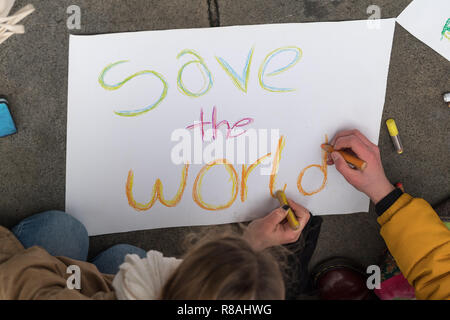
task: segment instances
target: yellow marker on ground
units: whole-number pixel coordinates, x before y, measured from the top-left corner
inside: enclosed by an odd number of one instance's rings
[[[388,119],[386,122],[387,127],[392,140],[395,148],[398,154],[402,154],[403,152],[403,148],[399,135],[398,129],[394,120],[395,119]]]
[[[287,211],[287,215],[286,218],[290,227],[294,230],[295,230],[299,229],[300,225],[296,216],[294,212],[289,205],[285,194],[283,191],[280,190],[276,192],[276,196],[280,203],[280,205],[283,209]]]
[[[443,96],[444,100],[448,105],[449,109],[450,107],[450,91],[449,93],[445,93]]]

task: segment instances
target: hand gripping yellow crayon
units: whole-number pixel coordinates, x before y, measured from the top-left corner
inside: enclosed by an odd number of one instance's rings
[[[395,148],[398,154],[402,154],[403,152],[403,147],[400,139],[398,130],[395,122],[394,119],[388,119],[386,122],[387,127],[392,140]]]
[[[299,229],[300,225],[295,214],[292,209],[289,205],[286,197],[284,192],[280,190],[276,192],[276,196],[280,203],[280,205],[283,209],[287,211],[287,215],[286,218],[290,227],[294,230],[295,230]]]

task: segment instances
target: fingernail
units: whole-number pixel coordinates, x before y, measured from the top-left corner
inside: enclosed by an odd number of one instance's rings
[[[337,152],[333,152],[332,151],[331,156],[334,161],[337,160],[338,156],[337,157]]]

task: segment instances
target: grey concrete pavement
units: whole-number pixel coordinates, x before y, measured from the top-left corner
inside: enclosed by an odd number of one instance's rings
[[[0,93],[9,96],[14,117],[19,129],[19,134],[0,140],[0,224],[10,227],[31,214],[50,209],[65,210],[65,174],[68,38],[70,32],[66,26],[66,8],[75,3],[82,9],[82,29],[72,33],[87,34],[128,31],[271,23],[325,21],[367,19],[366,10],[373,0],[287,0],[263,0],[247,1],[225,0],[173,0],[159,1],[137,0],[48,0],[44,1],[17,0],[14,11],[28,3],[33,3],[38,10],[23,21],[28,31],[23,35],[15,35],[0,46]],[[406,151],[401,157],[395,153],[385,126],[381,127],[379,143],[386,172],[392,181],[402,181],[407,191],[434,204],[450,195],[450,148],[450,114],[440,95],[445,91],[450,91],[450,63],[397,25],[394,40],[383,120],[392,117],[396,119]],[[374,211],[372,206],[370,212],[347,215],[325,216],[319,241],[312,263],[333,255],[349,256],[364,265],[375,264],[385,246],[379,234]],[[183,252],[179,244],[186,232],[202,230],[206,227],[151,230],[92,237],[90,257],[116,243],[130,243],[144,248],[163,251],[167,255],[178,255]],[[383,18],[397,16],[411,0],[377,0]]]
[[[220,14],[220,22],[221,26],[231,25],[252,24],[277,23],[315,22],[326,21],[357,20],[363,20],[368,18],[367,9],[370,5],[376,5],[381,8],[381,18],[389,18],[398,16],[403,9],[412,1],[410,0],[380,0],[376,1],[370,0],[305,0],[301,1],[295,0],[254,0],[250,1],[218,0],[218,10]]]

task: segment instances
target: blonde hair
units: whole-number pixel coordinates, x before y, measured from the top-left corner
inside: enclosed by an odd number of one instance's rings
[[[164,286],[160,298],[169,300],[185,300],[208,299],[217,300],[228,299],[232,300],[247,299],[285,299],[285,290],[283,278],[279,265],[274,255],[267,251],[257,251],[240,235],[229,233],[201,240],[185,255],[183,261],[171,276]]]

